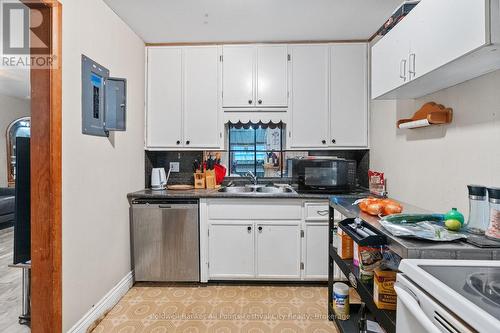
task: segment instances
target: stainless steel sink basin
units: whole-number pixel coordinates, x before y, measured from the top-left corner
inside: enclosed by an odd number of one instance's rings
[[[296,192],[292,189],[287,187],[277,187],[271,186],[273,187],[267,187],[257,188],[256,192],[259,193],[292,193]]]
[[[228,193],[254,194],[256,195],[261,194],[277,194],[296,193],[292,188],[285,187],[281,187],[269,186],[268,187],[262,186],[238,186],[236,187],[224,187],[218,190],[219,192]]]
[[[237,186],[239,187],[224,187],[218,190],[219,192],[230,193],[250,193],[254,192],[254,189],[250,187],[241,187]]]

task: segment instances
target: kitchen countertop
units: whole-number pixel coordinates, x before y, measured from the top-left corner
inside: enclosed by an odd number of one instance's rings
[[[388,242],[388,248],[403,258],[428,259],[455,259],[478,260],[500,260],[500,248],[481,248],[463,241],[447,242],[437,242],[398,237],[391,235],[379,222],[379,218],[360,211],[357,205],[352,205],[355,200],[359,198],[353,197],[332,196],[330,199],[330,206],[348,218],[352,218],[359,217],[379,230],[382,234],[386,235]],[[431,213],[424,209],[399,201],[404,207],[403,213]]]
[[[218,192],[218,189],[201,189],[183,190],[179,191],[170,190],[154,191],[150,189],[146,189],[127,194],[128,200],[149,198],[156,199],[181,198],[238,198],[255,199],[268,198],[279,199],[279,198],[286,199],[305,199],[328,200],[333,194],[318,194],[296,193],[236,193]],[[360,189],[348,194],[338,195],[338,197],[355,198],[368,195],[365,189]]]

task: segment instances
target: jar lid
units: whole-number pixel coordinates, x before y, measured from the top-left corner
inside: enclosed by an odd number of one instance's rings
[[[477,185],[467,185],[468,189],[469,195],[476,196],[486,197],[486,188],[485,186]]]
[[[492,188],[488,188],[488,194],[490,199],[500,199],[500,188],[496,187],[490,187]]]
[[[340,282],[337,282],[333,284],[333,286],[334,292],[339,294],[348,295],[349,293],[349,286],[344,283]]]

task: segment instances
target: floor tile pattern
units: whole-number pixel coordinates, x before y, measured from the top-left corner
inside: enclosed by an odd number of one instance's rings
[[[240,332],[244,333],[279,332],[287,333],[298,332],[318,333],[329,332],[337,332],[335,325],[327,320],[327,288],[314,286],[216,285],[203,286],[134,286],[92,331],[96,333],[132,333],[139,332],[164,333],[169,332],[197,333],[206,332],[227,333]]]

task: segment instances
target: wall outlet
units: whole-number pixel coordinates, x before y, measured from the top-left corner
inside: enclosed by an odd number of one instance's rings
[[[171,172],[179,172],[180,167],[180,163],[178,162],[170,162],[170,168]]]

